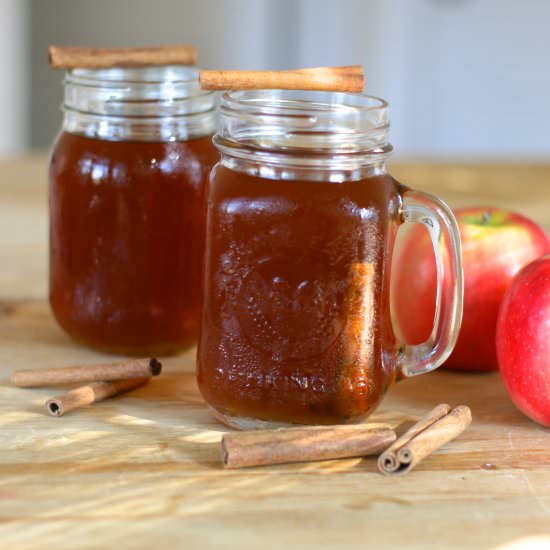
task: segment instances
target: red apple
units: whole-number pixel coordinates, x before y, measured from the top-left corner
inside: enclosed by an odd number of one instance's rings
[[[499,313],[497,325],[496,344],[501,375],[507,390],[515,405],[527,416],[543,425],[550,427],[550,254],[527,265],[515,276],[504,296]]]
[[[465,289],[463,321],[456,347],[444,366],[457,369],[482,371],[498,369],[495,341],[497,315],[502,298],[514,275],[526,264],[550,251],[550,239],[538,225],[520,214],[495,208],[468,208],[454,211],[459,225],[462,244]],[[406,342],[413,344],[426,340],[432,329],[435,306],[436,272],[431,243],[427,231],[421,226],[416,226],[409,231],[396,251],[392,274],[392,305],[397,334]]]

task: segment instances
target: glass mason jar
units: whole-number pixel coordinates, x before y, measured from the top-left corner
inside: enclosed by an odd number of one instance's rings
[[[141,68],[75,69],[68,72],[64,82],[63,124],[52,150],[50,164],[50,300],[55,317],[63,329],[77,341],[95,348],[132,355],[166,354],[195,343],[198,336],[202,256],[204,248],[205,204],[205,183],[211,168],[219,156],[211,142],[215,124],[215,95],[199,89],[197,69],[183,66],[162,66]]]
[[[444,361],[454,346],[461,321],[463,289],[460,244],[456,222],[449,208],[440,199],[406,188],[387,174],[386,161],[392,149],[388,141],[388,105],[382,100],[364,95],[306,91],[257,90],[229,92],[222,96],[219,114],[219,129],[213,140],[222,156],[210,176],[201,330],[198,353],[198,382],[202,394],[218,419],[235,428],[251,428],[282,423],[310,423],[323,424],[355,422],[372,412],[395,379],[432,371]],[[398,227],[407,222],[424,223],[432,238],[438,266],[438,299],[433,331],[428,341],[412,346],[398,341],[392,327],[389,290],[392,253]]]

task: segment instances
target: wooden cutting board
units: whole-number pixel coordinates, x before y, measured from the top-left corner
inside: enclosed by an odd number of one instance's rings
[[[351,459],[231,471],[221,469],[219,441],[225,429],[211,417],[194,384],[194,351],[166,360],[164,373],[145,388],[60,418],[46,416],[43,402],[55,392],[45,389],[24,390],[11,387],[9,380],[12,370],[102,361],[108,357],[74,345],[55,324],[44,299],[46,288],[46,245],[45,158],[37,157],[0,165],[0,441],[0,548],[19,550],[43,548],[233,548],[328,547],[365,548],[490,548],[534,536],[542,548],[550,547],[550,431],[534,424],[518,412],[508,398],[497,374],[467,374],[442,371],[398,383],[372,418],[395,425],[418,418],[439,402],[470,405],[475,422],[462,436],[423,462],[408,476],[389,479],[377,473],[374,459]],[[438,193],[455,205],[482,202],[512,205],[546,225],[550,202],[550,168],[409,165],[396,167],[392,173],[416,187]],[[519,189],[514,182],[530,173],[531,179]]]

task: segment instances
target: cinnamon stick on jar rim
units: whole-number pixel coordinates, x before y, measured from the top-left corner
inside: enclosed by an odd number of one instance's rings
[[[106,399],[117,395],[131,391],[146,384],[150,381],[151,377],[142,377],[132,379],[103,382],[96,382],[84,387],[77,388],[62,395],[49,399],[46,403],[46,407],[50,415],[55,416],[61,416],[68,412]]]
[[[356,65],[355,66],[325,67],[280,71],[201,70],[199,74],[199,81],[202,89],[213,90],[242,89],[279,89],[328,91],[361,93],[364,86],[364,72],[362,66]]]
[[[156,376],[161,373],[162,365],[155,357],[146,359],[133,359],[112,363],[31,370],[25,370],[15,371],[12,376],[12,383],[19,387],[38,387],[60,385],[87,382],[120,380]]]
[[[409,471],[425,458],[448,442],[454,439],[464,432],[471,422],[472,418],[470,409],[466,406],[458,406],[451,410],[450,405],[442,404],[437,406],[396,441],[384,452],[380,456],[378,460],[378,467],[381,472],[388,475],[405,473]]]
[[[161,65],[195,65],[197,54],[195,48],[190,45],[180,45],[149,47],[125,48],[96,48],[52,45],[48,47],[48,59],[50,67],[56,69],[131,67]]]
[[[358,457],[378,454],[395,440],[396,436],[395,432],[384,424],[353,424],[353,425],[302,427],[230,433],[225,434],[222,439],[222,461],[225,468],[238,468],[256,466],[352,457]]]

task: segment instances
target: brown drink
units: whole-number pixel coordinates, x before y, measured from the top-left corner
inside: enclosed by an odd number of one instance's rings
[[[156,354],[170,352],[197,342],[200,306],[200,273],[204,244],[204,183],[218,156],[209,136],[192,140],[161,143],[98,140],[63,132],[58,139],[51,158],[50,172],[51,250],[50,275],[50,300],[58,322],[72,338],[94,347],[132,354]]]
[[[389,290],[391,257],[397,228],[406,219],[439,226],[448,223],[456,230],[452,217],[437,200],[418,195],[391,179],[384,162],[391,149],[386,140],[387,106],[383,101],[354,94],[268,91],[230,92],[222,98],[220,129],[214,140],[223,157],[212,173],[209,187],[203,310],[198,355],[198,382],[203,396],[221,422],[240,428],[261,427],[267,423],[294,423],[325,424],[357,421],[370,413],[399,375],[406,376],[434,368],[453,340],[460,294],[458,245],[444,241],[440,246],[450,248],[454,264],[445,280],[444,296],[449,299],[438,321],[437,339],[415,349],[398,344],[392,330]]]
[[[202,261],[204,248],[205,210],[205,185],[211,168],[219,156],[211,141],[214,124],[213,94],[199,90],[196,68],[167,67],[91,70],[76,69],[68,73],[65,83],[64,125],[52,151],[50,166],[50,301],[56,318],[65,331],[76,340],[95,348],[132,355],[149,355],[170,353],[195,343],[198,337]]]
[[[199,381],[203,394],[210,405],[228,414],[290,422],[334,423],[348,421],[366,414],[377,405],[385,388],[384,351],[393,350],[395,344],[389,311],[383,267],[388,250],[388,233],[396,230],[394,220],[400,205],[400,198],[393,180],[387,175],[340,183],[301,181],[274,181],[236,172],[221,166],[216,169],[210,201],[208,248],[209,265],[206,273],[205,306],[209,314],[202,327],[204,341],[217,343],[201,349]],[[374,319],[364,332],[362,320],[366,318]]]

